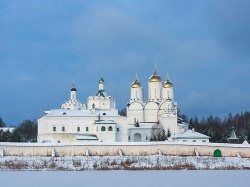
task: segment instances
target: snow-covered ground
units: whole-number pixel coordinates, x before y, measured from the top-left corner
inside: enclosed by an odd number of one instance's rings
[[[249,180],[250,172],[245,170],[229,171],[207,170],[197,171],[199,170],[192,171],[183,170],[179,171],[87,171],[77,172],[75,171],[71,172],[53,171],[33,172],[27,171],[23,172],[3,171],[0,172],[0,186],[3,187],[81,187],[151,187],[191,187],[220,187],[249,186]]]
[[[0,158],[0,170],[4,171],[17,170],[41,170],[39,171],[49,170],[56,171],[54,170],[69,171],[96,170],[221,170],[244,169],[250,170],[250,158],[226,157],[217,158],[213,157],[204,157],[206,156],[198,157],[191,156],[187,157],[174,156],[156,155],[149,156],[86,156],[64,157],[15,157],[9,156]]]

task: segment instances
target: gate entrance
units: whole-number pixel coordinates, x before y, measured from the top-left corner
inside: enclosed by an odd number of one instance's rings
[[[222,155],[221,151],[218,149],[217,148],[214,152],[213,156],[216,157],[221,157]]]
[[[136,133],[134,136],[134,142],[141,142],[141,134],[140,133]]]

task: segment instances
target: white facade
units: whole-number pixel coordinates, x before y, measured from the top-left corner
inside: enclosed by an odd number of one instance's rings
[[[129,125],[127,126],[128,128],[128,142],[149,142],[150,140],[151,132],[152,128],[155,123],[138,123],[138,126],[133,125]]]
[[[100,110],[106,110],[115,109],[116,107],[116,100],[114,96],[110,96],[106,93],[105,88],[105,82],[103,78],[101,77],[98,84],[99,87],[98,91],[95,96],[89,96],[87,100],[88,100],[88,109],[95,109],[93,108]]]
[[[128,142],[141,141],[145,142],[150,141],[151,132],[153,124],[158,124],[164,128],[166,132],[170,132],[173,137],[178,141],[177,137],[183,135],[184,132],[188,130],[188,124],[180,120],[177,116],[177,103],[174,99],[174,87],[167,75],[167,81],[163,82],[161,78],[157,73],[155,68],[153,75],[149,77],[148,86],[148,96],[146,101],[144,101],[143,88],[136,74],[136,80],[131,84],[131,92],[129,102],[127,105],[127,116],[120,116],[116,107],[116,97],[108,95],[105,89],[105,80],[101,77],[98,83],[98,90],[96,94],[87,98],[87,106],[79,101],[77,99],[77,91],[74,85],[74,83],[70,93],[70,100],[61,105],[61,109],[55,109],[45,112],[45,115],[38,120],[38,142],[69,142],[90,141],[113,142]]]
[[[63,104],[61,105],[61,109],[65,109],[74,110],[72,109],[81,110],[86,110],[86,105],[81,103],[81,102],[77,100],[77,91],[74,84],[73,85],[71,89],[70,96],[70,100],[69,100]]]
[[[163,82],[161,78],[157,73],[155,68],[153,75],[149,78],[148,85],[148,97],[147,101],[143,101],[143,95],[142,97],[143,89],[141,84],[136,75],[136,80],[132,83],[131,88],[131,97],[130,101],[127,106],[127,110],[128,122],[130,124],[134,124],[138,121],[144,123],[158,123],[162,125],[166,131],[169,129],[172,135],[179,134],[183,132],[188,129],[188,124],[182,124],[178,125],[177,120],[177,103],[174,99],[174,88],[168,76],[167,81]],[[139,99],[138,97],[139,94]]]
[[[114,96],[109,96],[105,91],[105,83],[102,77],[99,81],[99,86],[98,91],[96,95],[88,97],[88,108],[85,107],[87,106],[76,99],[76,89],[74,85],[71,90],[70,100],[63,104],[62,103],[61,109],[55,109],[45,112],[44,116],[38,120],[38,142],[70,142],[89,141],[93,141],[116,142],[127,141],[127,131],[126,127],[127,123],[127,117],[122,116],[118,115],[118,110],[114,107],[116,107],[116,100]]]
[[[181,134],[172,136],[171,138],[176,142],[181,142],[193,144],[191,143],[209,143],[209,139],[210,137],[197,132],[196,133],[194,129],[190,130],[188,130]]]

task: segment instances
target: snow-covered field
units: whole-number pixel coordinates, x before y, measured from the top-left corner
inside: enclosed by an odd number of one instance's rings
[[[207,170],[197,171],[199,170],[191,171],[184,170],[176,171],[166,171],[84,171],[78,172],[74,171],[70,172],[54,171],[33,172],[29,171],[20,172],[8,171],[0,171],[0,186],[3,187],[81,187],[150,187],[166,187],[164,186],[173,187],[220,187],[249,186],[249,180],[250,172],[245,170],[229,171]]]
[[[227,157],[225,158],[203,157],[183,157],[173,156],[153,155],[151,156],[99,156],[59,157],[6,157],[0,158],[0,187],[56,187],[54,186],[67,187],[89,186],[102,187],[141,187],[163,186],[176,187],[198,187],[223,186],[227,187],[236,186],[249,186],[250,168],[250,158]]]
[[[187,157],[174,156],[156,155],[152,155],[150,156],[86,156],[64,157],[15,157],[9,156],[0,158],[0,170],[5,171],[11,171],[22,170],[26,171],[30,170],[49,171],[72,171],[95,170],[224,170],[241,169],[250,170],[250,158],[226,157],[217,158],[213,157],[204,157],[206,156],[198,157],[191,156]]]

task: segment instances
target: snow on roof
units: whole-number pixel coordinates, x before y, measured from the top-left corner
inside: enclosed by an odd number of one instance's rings
[[[249,145],[249,144],[246,140],[241,144],[245,145]]]
[[[4,132],[9,131],[11,132],[15,130],[15,127],[3,127],[1,128],[0,129],[1,130]]]
[[[181,127],[188,126],[190,125],[187,123],[178,123],[177,126]]]
[[[76,134],[78,135],[74,135],[74,138],[78,140],[98,140],[97,136],[93,135],[83,134]]]
[[[155,126],[155,123],[139,123],[139,127],[135,127],[135,124],[130,124],[126,127],[128,127],[128,129],[136,128],[140,128],[151,129],[154,124]]]
[[[97,120],[96,119],[95,124],[116,124],[118,123],[114,122],[114,120]]]
[[[236,136],[234,129],[233,127],[229,138],[227,139],[238,139]]]
[[[58,109],[53,109],[50,111],[46,111],[45,116],[77,116],[84,116],[88,117],[97,116],[119,116],[118,114],[118,110],[114,109],[108,110],[95,110],[94,114],[91,110],[76,110]]]
[[[194,145],[193,143],[187,142],[176,142],[165,141],[161,142],[82,142],[62,143],[22,143],[4,142],[0,142],[0,146],[4,146],[23,147],[48,147],[54,147],[73,146],[81,146],[85,145],[89,146],[94,145],[94,146],[98,145],[109,145],[114,146],[112,145],[119,146],[124,146],[122,145],[129,146],[140,145],[144,146],[157,145]],[[245,148],[249,148],[249,145],[239,144],[218,143],[195,143],[196,146],[202,146],[221,147],[232,147]]]
[[[190,130],[188,130],[181,134],[177,134],[172,136],[172,138],[177,139],[181,139],[185,138],[189,139],[194,138],[198,139],[205,138],[210,138],[210,137],[205,135],[189,129]]]

